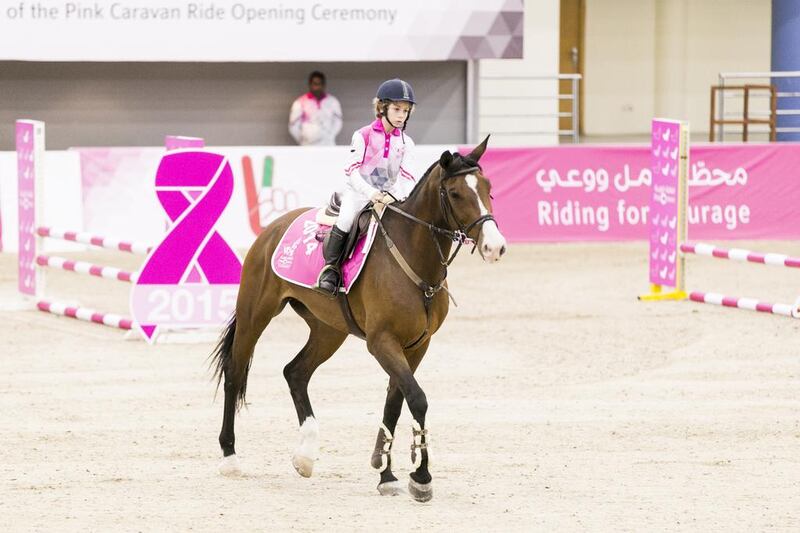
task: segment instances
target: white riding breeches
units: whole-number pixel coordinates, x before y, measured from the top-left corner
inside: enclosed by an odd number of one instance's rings
[[[359,211],[368,204],[372,200],[346,185],[340,195],[341,200],[338,217],[335,225],[344,232],[349,232]]]

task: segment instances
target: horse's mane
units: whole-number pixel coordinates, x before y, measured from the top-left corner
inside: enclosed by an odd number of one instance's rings
[[[452,173],[456,173],[465,168],[470,168],[478,166],[477,162],[470,158],[462,155],[456,152],[453,156],[452,162],[448,166],[446,170]],[[435,167],[439,164],[439,160],[435,160],[425,172],[416,184],[406,199],[406,201],[412,199],[422,187]]]

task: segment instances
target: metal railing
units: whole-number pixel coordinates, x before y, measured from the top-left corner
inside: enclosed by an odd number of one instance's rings
[[[766,85],[746,84],[741,85],[711,86],[711,96],[709,130],[709,142],[715,142],[715,126],[738,125],[742,127],[742,141],[748,143],[751,125],[768,125],[769,142],[776,142],[776,115],[777,93],[774,85]],[[741,118],[718,118],[715,113],[717,107],[716,103],[718,94],[720,99],[724,99],[726,92],[731,93],[742,92],[743,106]],[[750,103],[751,97],[769,95],[769,107],[766,117],[755,112],[758,117],[754,118]]]
[[[718,86],[723,87],[717,102],[717,115],[721,121],[716,123],[717,127],[717,139],[723,142],[725,134],[725,126],[729,117],[739,116],[739,113],[726,111],[726,92],[729,100],[735,98],[742,98],[743,94],[729,93],[724,90],[727,81],[734,80],[757,80],[762,82],[766,79],[768,85],[774,78],[791,78],[800,79],[800,71],[779,71],[775,72],[727,72],[718,74]],[[800,98],[800,91],[777,91],[773,97],[777,100],[789,98]],[[776,120],[780,115],[800,115],[800,103],[796,109],[776,109],[773,116]],[[778,133],[800,133],[800,127],[785,127],[775,127],[774,131]],[[750,117],[769,119],[771,111],[751,111],[749,113]],[[769,133],[768,129],[752,131],[750,133]],[[762,94],[761,98],[770,98],[770,94]],[[755,94],[750,97],[759,98]]]
[[[481,76],[480,80],[525,81],[558,81],[567,80],[571,82],[569,92],[562,93],[559,82],[559,92],[555,94],[478,95],[481,100],[552,100],[558,103],[554,112],[487,113],[480,112],[480,119],[493,118],[526,118],[533,120],[544,118],[570,118],[570,128],[561,130],[560,126],[553,130],[546,129],[521,131],[505,131],[504,134],[517,135],[544,134],[556,134],[560,137],[571,137],[573,143],[579,143],[580,127],[580,112],[579,83],[582,78],[582,74],[559,74],[546,76],[523,76],[519,77],[503,76]],[[570,111],[563,111],[559,109],[561,101],[571,101]]]

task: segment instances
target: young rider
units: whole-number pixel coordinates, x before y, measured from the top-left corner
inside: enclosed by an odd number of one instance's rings
[[[414,144],[412,140],[404,131],[415,104],[415,97],[411,85],[401,79],[392,79],[381,83],[374,101],[376,120],[353,133],[349,160],[345,168],[346,184],[342,193],[338,219],[323,246],[323,254],[326,264],[319,276],[317,287],[321,292],[335,296],[339,286],[341,265],[344,246],[356,216],[361,209],[370,202],[389,203],[395,198],[403,199],[414,186],[415,179],[407,167]]]

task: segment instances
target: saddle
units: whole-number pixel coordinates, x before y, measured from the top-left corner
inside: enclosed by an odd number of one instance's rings
[[[316,217],[316,222],[321,226],[316,235],[316,240],[322,243],[328,235],[332,227],[338,218],[341,201],[339,193],[335,192],[331,196],[327,205],[324,211],[320,210]],[[345,258],[350,257],[360,237],[365,236],[369,228],[371,220],[371,205],[367,204],[357,215],[354,223],[344,247],[343,253]]]

